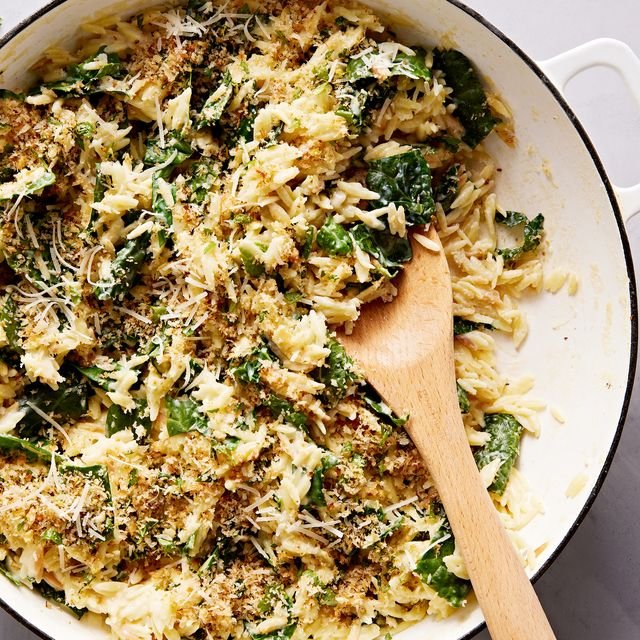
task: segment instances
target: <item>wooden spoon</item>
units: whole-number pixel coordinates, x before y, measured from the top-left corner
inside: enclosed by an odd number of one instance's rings
[[[347,351],[357,360],[369,381],[398,414],[410,413],[406,428],[426,464],[440,496],[490,632],[493,640],[547,640],[555,637],[540,603],[482,482],[467,439],[457,399],[453,344],[451,279],[444,251],[430,251],[412,239],[414,255],[412,263],[401,276],[398,295],[392,304],[376,303],[365,306],[352,334],[339,337]],[[428,237],[441,246],[433,224]]]

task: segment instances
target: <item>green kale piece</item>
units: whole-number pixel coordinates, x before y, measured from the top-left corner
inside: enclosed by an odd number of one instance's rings
[[[23,438],[34,438],[40,435],[41,427],[49,424],[40,414],[45,414],[50,418],[62,421],[79,418],[86,413],[88,406],[87,400],[88,390],[86,383],[82,380],[71,379],[60,384],[58,390],[53,390],[49,386],[37,382],[30,385],[26,388],[18,403],[20,409],[24,412],[23,416],[16,426],[17,433]]]
[[[265,266],[259,261],[256,258],[249,249],[242,247],[244,248],[240,248],[240,256],[247,274],[252,277],[261,277],[265,272]]]
[[[344,348],[336,338],[330,337],[327,343],[330,352],[319,372],[319,379],[325,386],[324,394],[331,404],[336,404],[343,399],[346,394],[348,386],[359,379],[354,370],[353,360],[349,357]]]
[[[443,538],[442,543],[437,543],[421,557],[416,566],[415,573],[427,584],[431,587],[452,606],[458,608],[464,605],[471,588],[471,583],[456,576],[447,569],[444,559],[454,553],[455,547],[455,542],[447,524],[440,529],[439,534],[434,539],[434,543]]]
[[[375,230],[362,223],[358,223],[349,230],[353,240],[362,250],[376,258],[380,266],[388,277],[394,277],[405,263],[409,262],[412,258],[412,249],[409,239],[392,234],[387,230]]]
[[[233,88],[231,76],[229,72],[225,71],[220,86],[209,96],[196,119],[195,126],[196,129],[201,129],[207,126],[211,126],[219,121],[233,93]]]
[[[434,189],[434,195],[436,203],[440,203],[445,214],[449,212],[452,204],[456,199],[458,192],[458,178],[459,164],[453,164],[441,177]]]
[[[21,341],[19,334],[21,324],[18,315],[18,309],[14,299],[9,294],[0,308],[0,325],[3,330],[8,343],[8,348],[15,353],[22,353]]]
[[[116,433],[130,428],[137,440],[142,440],[151,431],[152,423],[149,414],[148,405],[146,399],[135,400],[135,407],[128,411],[117,405],[112,405],[107,412],[106,423],[106,434],[108,438]]]
[[[499,495],[503,494],[508,482],[510,473],[519,453],[519,448],[523,427],[513,415],[505,413],[496,413],[494,414],[484,414],[485,430],[490,436],[489,441],[475,452],[474,456],[477,464],[480,469],[487,465],[498,457],[502,463],[489,490]]]
[[[98,81],[108,76],[115,78],[120,78],[124,76],[126,71],[117,53],[105,53],[106,46],[102,46],[93,56],[76,65],[69,66],[66,70],[66,77],[61,80],[45,84],[44,86],[59,94],[78,96],[99,92]],[[95,68],[98,56],[106,55],[106,63],[98,68]]]
[[[170,175],[172,168],[180,164],[189,158],[193,152],[191,145],[179,132],[174,131],[170,131],[165,134],[164,146],[162,146],[160,138],[156,138],[148,140],[144,158],[145,165],[150,166],[160,165],[169,162],[170,164],[163,168],[160,173],[165,179]]]
[[[361,387],[360,394],[363,401],[367,407],[385,423],[392,428],[404,426],[408,420],[408,416],[398,417],[384,401],[372,385],[365,383]]]
[[[404,52],[398,52],[388,70],[389,76],[403,76],[414,79],[422,79],[428,81],[431,77],[430,69],[425,65],[425,52],[420,50],[414,55],[410,55]],[[375,77],[371,67],[378,52],[377,50],[356,58],[352,58],[348,63],[346,69],[345,77],[347,81],[352,82]]]
[[[274,418],[282,417],[284,421],[303,431],[306,431],[307,425],[307,418],[305,414],[296,410],[291,402],[272,393],[264,403],[271,413]]]
[[[90,122],[79,122],[74,128],[74,138],[79,147],[84,151],[85,145],[85,140],[90,139],[95,135],[96,131],[95,126]]]
[[[456,106],[454,114],[458,117],[465,130],[463,141],[474,149],[492,130],[499,120],[493,116],[488,106],[486,94],[479,77],[470,60],[463,54],[456,50],[450,49],[448,50],[435,50],[434,55],[434,67],[440,69],[444,72],[447,85],[453,90],[449,97]]]
[[[464,388],[457,383],[456,385],[457,389],[457,396],[460,409],[463,414],[469,413],[471,407],[470,406],[470,402],[467,393]]]
[[[167,410],[167,429],[169,436],[172,436],[193,431],[196,431],[204,435],[208,435],[209,431],[207,418],[199,411],[199,405],[193,400],[189,398],[178,399],[176,398],[166,398],[165,402]]]
[[[337,466],[339,459],[332,454],[323,457],[321,461],[321,465],[315,470],[312,479],[310,488],[307,494],[307,504],[322,507],[326,507],[326,500],[324,494],[324,477],[327,471]]]
[[[353,246],[351,238],[345,227],[335,222],[335,218],[328,216],[323,225],[318,231],[316,238],[317,245],[325,251],[329,256],[342,256],[350,254]]]
[[[526,253],[532,251],[538,247],[541,241],[544,228],[544,216],[540,214],[530,220],[522,213],[507,210],[506,215],[496,214],[496,222],[510,228],[523,226],[523,242],[519,247],[497,249],[497,253],[503,256],[505,263],[513,263],[520,259]]]
[[[238,381],[245,384],[251,383],[256,384],[260,384],[260,371],[262,367],[262,362],[269,361],[275,361],[275,356],[265,343],[253,351],[251,355],[245,359],[243,363],[232,369],[232,375]]]
[[[188,184],[191,190],[190,201],[199,204],[204,203],[219,175],[219,168],[214,162],[206,158],[202,158],[191,166]]]
[[[21,197],[32,195],[41,192],[45,187],[53,185],[56,180],[55,174],[47,170],[43,170],[30,182],[25,183],[20,178],[20,172],[13,175],[16,179],[10,182],[3,182],[0,186],[0,201],[10,200],[16,197],[23,196]]]
[[[64,590],[58,590],[47,583],[43,581],[34,585],[34,587],[44,598],[68,610],[72,615],[80,620],[87,611],[87,608],[79,608],[69,605],[67,602]]]
[[[113,300],[122,301],[133,285],[136,278],[144,263],[150,239],[150,233],[143,233],[138,237],[128,240],[118,252],[111,264],[110,278],[97,281],[94,292],[98,300]]]
[[[380,195],[379,200],[372,204],[376,207],[382,207],[393,203],[398,207],[403,206],[408,226],[428,223],[435,212],[435,205],[431,183],[431,173],[428,165],[419,149],[413,149],[412,151],[371,161],[366,178],[367,187]]]
[[[489,324],[480,323],[468,320],[458,316],[454,316],[453,324],[454,336],[462,335],[472,331],[485,329],[486,330],[493,330],[493,326]]]

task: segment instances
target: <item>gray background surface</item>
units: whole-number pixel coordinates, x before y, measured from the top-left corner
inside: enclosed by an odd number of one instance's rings
[[[587,518],[556,562],[538,582],[536,588],[560,640],[635,640],[640,638],[640,433],[637,427],[640,420],[640,385],[637,385],[618,451],[604,486]],[[545,59],[593,38],[607,36],[625,40],[640,56],[640,0],[537,0],[465,0],[468,5],[483,15],[535,59]],[[597,68],[573,80],[568,87],[568,99],[587,129],[612,179],[623,187],[640,181],[640,105],[636,105],[615,72]],[[46,2],[40,0],[0,0],[0,11],[5,31]],[[0,640],[34,640],[35,636],[23,628],[8,615],[0,610]],[[640,215],[627,226],[636,264],[640,266]],[[488,640],[488,633],[482,632],[475,640]]]

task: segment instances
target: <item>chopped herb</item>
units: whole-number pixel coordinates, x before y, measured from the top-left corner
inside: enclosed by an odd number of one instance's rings
[[[384,422],[393,428],[404,426],[408,420],[408,416],[402,417],[398,417],[384,401],[375,389],[368,383],[363,383],[360,394],[362,399],[369,409],[374,413]]]
[[[380,198],[372,206],[377,207],[383,207],[393,203],[397,207],[403,206],[408,226],[428,223],[435,212],[435,206],[431,184],[431,172],[420,150],[414,149],[409,152],[371,161],[366,178],[367,187],[379,194]]]
[[[242,246],[239,251],[246,272],[252,277],[259,277],[264,274],[265,268],[263,264],[257,260],[253,253],[248,249]]]
[[[475,454],[476,463],[480,469],[497,458],[503,460],[500,467],[489,490],[499,495],[503,494],[508,482],[510,473],[519,453],[519,445],[523,427],[513,415],[505,413],[496,413],[494,414],[484,414],[485,430],[490,436],[489,441],[482,447],[477,450]]]
[[[301,250],[301,256],[305,259],[309,258],[311,253],[316,236],[316,230],[314,226],[309,226],[305,233],[304,239],[304,243]]]
[[[50,542],[56,545],[62,545],[63,541],[62,537],[59,532],[51,528],[49,528],[42,534],[41,538],[46,541]]]
[[[127,486],[130,488],[136,485],[137,486],[139,473],[137,468],[133,468],[130,472]]]

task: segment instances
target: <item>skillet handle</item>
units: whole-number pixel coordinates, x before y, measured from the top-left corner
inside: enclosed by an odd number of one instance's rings
[[[586,43],[552,58],[537,63],[562,94],[567,83],[574,76],[583,71],[596,66],[607,66],[618,72],[625,82],[640,107],[640,59],[629,46],[622,42],[611,38],[600,38]],[[627,220],[640,211],[640,183],[630,187],[613,186],[622,211],[623,218]]]

